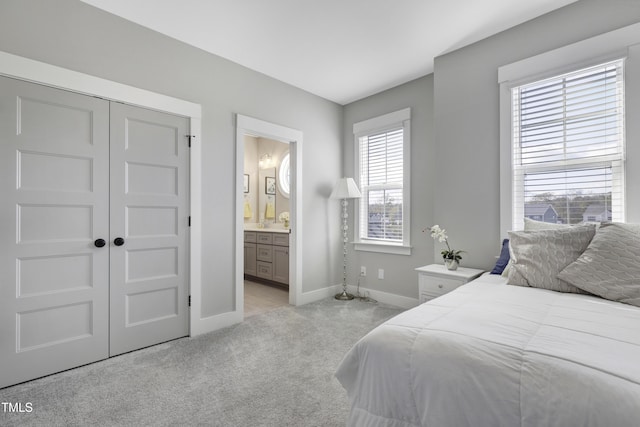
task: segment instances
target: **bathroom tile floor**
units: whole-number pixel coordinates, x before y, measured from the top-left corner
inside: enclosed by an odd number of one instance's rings
[[[258,314],[266,312],[282,306],[288,305],[289,297],[288,290],[281,288],[245,280],[244,283],[244,314],[245,318]]]

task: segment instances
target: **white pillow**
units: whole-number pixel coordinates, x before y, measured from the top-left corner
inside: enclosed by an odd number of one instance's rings
[[[591,293],[610,300],[622,302],[640,307],[640,224],[603,223],[598,230],[588,247],[578,259],[565,268],[558,274],[558,278]]]
[[[513,262],[508,274],[508,284],[513,285],[546,289],[562,292],[579,293],[586,293],[585,291],[558,278],[558,273],[578,258],[588,246],[595,233],[595,226],[590,224],[546,230],[509,232],[510,242],[510,257]]]

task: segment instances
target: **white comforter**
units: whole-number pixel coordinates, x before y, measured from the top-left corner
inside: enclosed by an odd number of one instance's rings
[[[506,285],[500,276],[486,275],[452,292],[407,311],[381,325],[358,342],[347,354],[335,374],[347,391],[352,407],[348,424],[352,426],[444,426],[448,427],[545,426],[603,426],[607,427],[640,426],[640,308],[587,296]]]

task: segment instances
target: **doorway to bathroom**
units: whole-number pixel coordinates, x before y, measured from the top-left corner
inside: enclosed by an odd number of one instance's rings
[[[244,317],[265,312],[284,305],[288,305],[289,267],[290,202],[290,161],[289,144],[272,139],[244,134],[244,141],[243,213],[244,225]]]
[[[236,310],[242,312],[245,317],[286,304],[297,305],[301,292],[301,245],[302,237],[300,188],[301,184],[302,132],[282,126],[237,114],[236,148]]]

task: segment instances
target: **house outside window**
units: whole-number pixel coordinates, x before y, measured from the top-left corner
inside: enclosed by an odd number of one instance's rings
[[[357,236],[355,244],[356,250],[402,254],[410,254],[409,182],[410,118],[410,109],[408,108],[354,124],[356,176],[362,195],[357,207],[356,224]]]
[[[612,221],[612,212],[603,205],[593,204],[588,206],[583,214],[583,221],[589,222],[593,222]]]
[[[520,229],[524,217],[536,217],[545,222],[573,224],[590,219],[624,221],[624,93],[624,60],[616,60],[511,88],[512,158],[512,212],[513,229]]]
[[[552,205],[548,203],[525,203],[524,210],[524,214],[525,218],[527,218],[538,221],[550,223],[558,223],[558,215]]]

